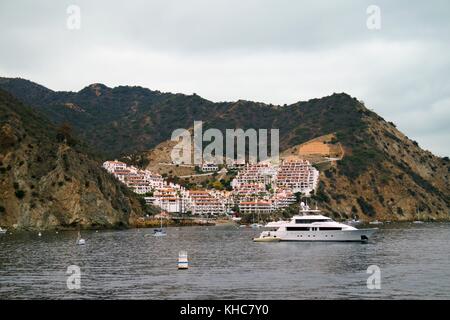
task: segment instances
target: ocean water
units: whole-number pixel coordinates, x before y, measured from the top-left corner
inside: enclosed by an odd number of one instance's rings
[[[137,229],[113,231],[85,231],[81,233],[87,242],[85,246],[75,246],[77,232],[43,232],[40,238],[36,232],[0,235],[0,298],[5,299],[450,299],[450,223],[395,223],[382,225],[368,244],[354,243],[302,243],[298,242],[254,243],[251,239],[261,231],[230,226],[167,228],[168,236],[157,238],[151,236],[152,229]],[[69,289],[67,285],[68,274],[67,270],[70,265],[77,265],[81,269],[80,289]],[[367,284],[368,277],[367,268],[373,264],[380,268],[380,289],[368,289]],[[188,252],[190,269],[177,271],[177,260],[180,249]]]

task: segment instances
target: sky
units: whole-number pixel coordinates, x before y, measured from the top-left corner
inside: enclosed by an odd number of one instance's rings
[[[387,120],[396,123],[398,128],[422,147],[440,156],[450,156],[450,1],[317,0],[311,1],[273,0],[158,0],[120,1],[0,0],[0,76],[26,78],[54,90],[77,91],[92,83],[103,83],[111,87],[122,85],[137,85],[166,92],[194,93],[213,101],[250,100],[276,104],[288,104],[329,95],[335,92],[345,92],[356,97]]]

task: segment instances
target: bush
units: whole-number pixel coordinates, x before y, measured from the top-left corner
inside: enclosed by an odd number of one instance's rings
[[[376,214],[375,210],[371,204],[367,202],[364,198],[360,197],[357,200],[358,203],[361,208],[362,212],[367,215],[371,217],[375,216]]]
[[[15,192],[15,196],[19,199],[20,199],[24,198],[25,194],[25,191],[18,189],[20,190],[16,190]]]
[[[353,150],[353,154],[345,157],[337,163],[343,175],[347,176],[351,179],[355,179],[366,170],[369,165],[378,163],[382,158],[378,151],[366,148],[358,148]]]
[[[320,180],[318,189],[316,193],[316,194],[311,197],[314,200],[321,202],[329,203],[330,202],[330,198],[329,197],[326,193],[325,191],[325,187],[322,181],[321,182]]]

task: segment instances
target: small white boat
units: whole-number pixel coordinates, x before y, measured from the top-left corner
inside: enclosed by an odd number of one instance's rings
[[[85,239],[81,238],[81,235],[79,231],[78,234],[78,235],[76,243],[78,245],[85,245],[86,242]]]
[[[376,220],[374,221],[369,222],[369,224],[374,225],[379,225],[384,223],[377,220]]]
[[[425,222],[418,220],[412,222],[415,224],[422,224]]]
[[[7,230],[8,229],[4,229],[0,227],[0,234],[6,234]]]
[[[167,234],[165,230],[163,229],[157,228],[159,229],[154,229],[154,231],[153,236],[157,237],[166,236]]]
[[[269,233],[267,234],[262,234],[258,237],[253,239],[254,242],[278,242],[282,240],[274,235],[272,235]]]
[[[233,217],[230,219],[236,222],[242,221],[240,220],[243,218],[240,217]]]
[[[254,223],[250,225],[251,228],[255,228],[254,229],[263,227],[263,225],[255,223]]]
[[[356,225],[361,224],[361,221],[359,220],[351,219],[353,220],[349,220],[345,222],[346,224],[351,225]]]
[[[165,230],[163,229],[162,224],[162,216],[161,218],[161,227],[156,229],[154,229],[153,236],[157,237],[166,236],[167,234]]]
[[[40,238],[42,236],[41,232],[39,232],[38,235]]]
[[[180,251],[178,257],[178,268],[179,270],[188,269],[188,259],[187,252],[185,251]]]

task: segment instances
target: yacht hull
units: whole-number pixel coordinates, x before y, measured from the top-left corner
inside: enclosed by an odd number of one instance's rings
[[[309,242],[313,241],[328,242],[367,242],[369,239],[377,229],[376,228],[372,229],[363,229],[349,230],[327,231],[277,231],[273,234],[282,241],[298,241]]]

